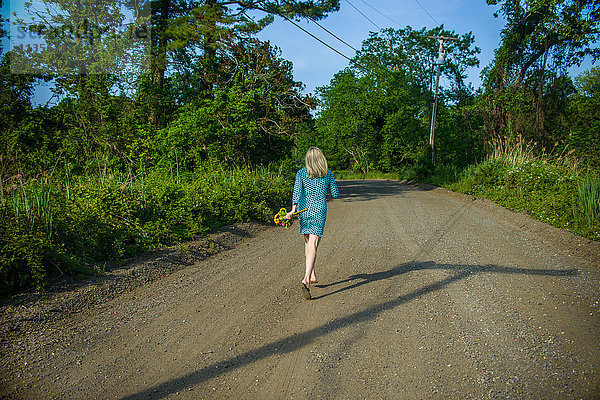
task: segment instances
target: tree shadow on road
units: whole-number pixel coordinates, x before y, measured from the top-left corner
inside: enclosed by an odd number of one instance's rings
[[[247,366],[257,361],[277,355],[287,354],[302,348],[312,343],[317,339],[337,330],[360,323],[374,320],[383,312],[394,308],[432,292],[442,289],[453,283],[478,273],[498,273],[565,277],[578,275],[578,270],[536,269],[516,268],[493,265],[472,265],[438,264],[431,262],[403,264],[386,271],[370,274],[356,274],[345,280],[324,286],[332,286],[358,279],[362,281],[328,294],[331,295],[345,290],[354,289],[371,282],[392,278],[410,271],[439,269],[453,271],[453,274],[441,280],[427,285],[393,299],[379,303],[352,314],[339,317],[318,327],[266,344],[258,348],[209,365],[199,370],[169,381],[154,386],[134,394],[122,398],[122,400],[157,398],[162,398],[202,383],[233,370]]]
[[[345,202],[366,201],[378,198],[385,197],[396,196],[410,190],[420,190],[398,181],[388,180],[349,180],[347,181],[336,181],[340,192],[340,199]]]

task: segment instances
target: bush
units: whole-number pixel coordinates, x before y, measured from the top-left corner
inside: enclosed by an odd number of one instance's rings
[[[204,163],[193,171],[177,174],[161,169],[146,171],[137,175],[117,173],[60,178],[43,186],[33,181],[23,183],[1,207],[0,238],[0,292],[6,293],[28,287],[43,288],[51,272],[58,271],[75,275],[90,273],[89,264],[96,261],[118,260],[155,247],[189,239],[224,225],[252,220],[268,222],[281,205],[288,203],[291,196],[292,182],[288,175],[272,168],[260,168],[254,171],[244,168],[229,168],[216,163]]]
[[[589,207],[595,207],[594,198],[598,199],[595,185],[585,182],[597,182],[597,177],[591,180],[563,163],[532,159],[526,160],[510,160],[495,158],[471,167],[462,172],[457,183],[446,185],[448,189],[487,198],[510,209],[526,212],[536,219],[567,230],[594,240],[600,240],[600,222],[597,215],[592,211],[586,211]]]
[[[454,166],[449,166],[437,165],[434,169],[433,173],[430,177],[426,178],[425,182],[437,186],[442,186],[453,183],[457,182],[459,178],[460,173],[460,169]]]
[[[50,251],[51,245],[47,237],[38,229],[30,229],[27,221],[14,215],[8,207],[3,207],[0,222],[0,293],[5,294],[11,289],[19,289],[26,286],[33,286],[37,288],[42,288],[47,274],[45,262]]]

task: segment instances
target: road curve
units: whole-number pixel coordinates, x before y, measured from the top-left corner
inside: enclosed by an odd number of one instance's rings
[[[434,188],[386,180],[338,182],[341,198],[329,201],[327,223],[317,257],[318,284],[312,289],[313,301],[304,301],[300,288],[304,260],[303,243],[296,224],[290,230],[271,226],[239,241],[236,246],[119,297],[95,309],[66,321],[71,333],[44,354],[30,358],[24,372],[6,378],[0,391],[4,398],[107,399],[465,399],[600,399],[600,269],[598,252],[578,253],[578,247],[598,245],[484,201]]]

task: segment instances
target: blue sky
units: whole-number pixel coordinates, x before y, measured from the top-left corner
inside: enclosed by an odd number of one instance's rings
[[[503,18],[494,18],[493,14],[498,6],[488,6],[484,0],[350,0],[341,0],[341,10],[318,22],[358,50],[363,41],[369,37],[370,32],[379,30],[376,26],[352,7],[353,4],[357,8],[379,27],[399,29],[410,26],[414,29],[433,28],[442,24],[449,30],[453,30],[460,35],[471,32],[475,35],[475,45],[481,49],[480,57],[480,67],[469,70],[469,79],[476,88],[481,84],[480,75],[481,69],[490,63],[494,56],[494,50],[500,44],[500,33],[504,25]],[[295,79],[306,84],[306,92],[313,92],[316,87],[327,85],[335,73],[348,66],[348,61],[285,20],[277,18],[275,22],[257,36],[282,49],[282,57],[293,62]],[[299,24],[352,59],[354,51],[331,36],[312,22],[304,22]]]

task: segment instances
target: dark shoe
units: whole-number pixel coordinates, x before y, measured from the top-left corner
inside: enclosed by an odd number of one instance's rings
[[[311,296],[309,288],[305,286],[305,285],[302,281],[301,283],[302,291],[303,295],[306,300],[311,300]]]

